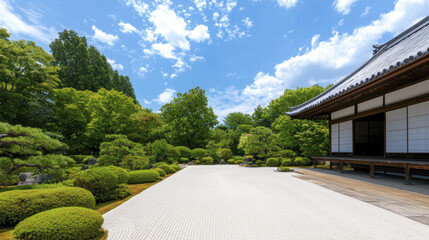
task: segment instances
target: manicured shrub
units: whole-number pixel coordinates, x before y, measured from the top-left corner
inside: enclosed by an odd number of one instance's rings
[[[280,163],[278,159],[276,158],[268,158],[266,162],[266,165],[270,167],[278,167]]]
[[[192,153],[191,149],[187,148],[189,147],[182,146],[178,146],[174,148],[179,151],[179,156],[182,158],[188,158],[188,159],[192,157]]]
[[[122,199],[130,195],[131,195],[131,191],[128,186],[128,185],[124,183],[125,184],[119,184],[119,185],[115,190],[114,188],[112,196],[114,196],[113,199]]]
[[[103,168],[97,167],[99,168],[94,168],[86,170],[82,172],[77,175],[74,182],[75,186],[81,187],[86,189],[90,191],[94,196],[97,202],[102,202],[110,200],[115,199],[115,194],[114,196],[113,192],[118,186],[118,178],[115,173],[108,169],[103,167]]]
[[[160,173],[159,175],[158,171],[152,169],[150,170],[143,170],[131,171],[129,172],[129,176],[128,183],[131,184],[141,183],[154,182],[160,177]],[[170,167],[167,165],[162,165],[160,166],[165,166]]]
[[[199,160],[197,160],[193,163],[196,165],[200,165],[201,163],[201,161]]]
[[[26,239],[24,240],[33,239],[52,239],[73,240],[88,239],[98,239],[102,233],[101,226],[104,221],[103,217],[97,211],[86,208],[78,207],[62,207],[42,212],[25,219],[16,226],[13,232],[17,240],[18,239]]]
[[[151,167],[156,168],[162,165],[168,165],[168,163],[164,162],[158,162],[151,165],[153,166]]]
[[[73,167],[66,169],[66,179],[72,179],[80,172],[82,168],[81,166],[76,166],[78,167]]]
[[[245,158],[249,158],[253,159],[253,155],[246,155]]]
[[[113,166],[108,166],[106,168],[116,174],[116,175],[118,179],[118,184],[126,184],[128,181],[129,174],[128,173],[125,169],[119,167]]]
[[[236,160],[240,160],[244,161],[246,159],[242,156],[235,156],[234,159]]]
[[[202,158],[201,159],[201,164],[208,165],[213,165],[214,161],[212,157],[204,157]]]
[[[236,159],[235,164],[241,165],[239,164],[243,163],[243,160],[237,160]]]
[[[176,171],[179,171],[181,168],[176,164],[170,164],[169,166],[173,167]]]
[[[184,158],[182,156],[179,160],[180,163],[188,163],[189,159],[188,158]]]
[[[289,172],[290,171],[289,167],[278,167],[277,171],[282,172]]]
[[[235,161],[237,160],[233,159],[229,159],[228,161],[227,159],[227,164],[235,164]]]
[[[93,156],[89,155],[71,155],[68,157],[70,157],[74,160],[75,160],[76,165],[77,164],[87,164],[88,158],[94,158]]]
[[[0,225],[4,226],[7,225],[13,225],[26,218],[40,212],[54,208],[70,206],[77,206],[89,208],[95,208],[95,200],[93,195],[88,191],[84,189],[75,187],[57,187],[59,188],[26,190],[17,190],[0,193]]]
[[[195,148],[197,149],[193,149],[192,152],[192,157],[195,159],[199,160],[203,157],[207,156],[207,153],[205,149],[199,148]]]
[[[260,166],[263,164],[265,164],[265,161],[259,160],[258,159],[255,163],[255,165]]]
[[[306,166],[311,164],[311,160],[307,158],[303,157],[296,157],[293,162],[294,165],[297,166]]]
[[[281,158],[281,166],[292,166],[293,161],[291,160],[293,159],[287,158]]]
[[[165,173],[168,174],[170,173],[170,168],[167,164],[164,164],[160,165],[157,167],[163,170],[164,170]]]
[[[170,169],[169,168],[170,174],[175,173],[176,173],[176,169],[172,166],[170,165],[168,166]]]
[[[121,167],[132,170],[138,170],[147,169],[149,166],[149,159],[146,157],[137,156],[127,155],[129,156],[125,156],[119,164]]]
[[[62,185],[70,187],[74,187],[74,180],[73,179],[69,179],[67,180],[66,180],[60,183],[62,184]]]
[[[158,172],[160,175],[162,177],[166,176],[166,173],[163,169],[159,168],[154,168],[154,170],[158,171]]]
[[[228,159],[232,158],[232,151],[228,148],[222,148],[224,149],[220,149],[217,153],[218,156],[222,159]]]

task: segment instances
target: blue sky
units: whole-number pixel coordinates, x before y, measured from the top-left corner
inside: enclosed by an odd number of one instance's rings
[[[429,0],[372,1],[368,0],[155,0],[111,0],[107,1],[81,0],[66,1],[62,0],[40,1],[14,0],[0,0],[0,27],[6,27],[14,39],[32,40],[49,51],[49,43],[65,28],[75,30],[79,35],[87,37],[89,44],[96,46],[109,60],[112,66],[122,74],[130,76],[138,100],[145,107],[156,111],[179,92],[184,92],[196,86],[205,89],[210,105],[221,120],[227,113],[239,111],[251,114],[257,105],[267,105],[269,101],[281,95],[286,88],[306,87],[316,83],[324,86],[337,81],[371,57],[373,44],[385,42],[429,14]]]

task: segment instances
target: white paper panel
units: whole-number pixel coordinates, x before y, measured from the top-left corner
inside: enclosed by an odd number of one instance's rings
[[[385,103],[386,105],[390,104],[404,100],[421,95],[429,93],[429,80],[428,80],[412,85],[408,87],[392,92],[385,95]]]
[[[407,153],[407,108],[402,108],[392,111],[386,112],[386,152],[391,153]]]
[[[376,98],[375,98],[358,104],[358,111],[359,113],[362,112],[373,109],[378,107],[382,107],[383,105],[383,96],[381,96]]]
[[[348,122],[344,122],[340,123],[340,128],[339,126],[340,132],[340,152],[350,153],[353,152],[353,126],[352,121],[346,121]]]
[[[354,114],[354,106],[353,106],[337,111],[331,113],[331,119],[333,120],[344,117],[349,116]]]
[[[423,103],[412,105],[408,107],[408,128],[409,150],[410,153],[429,153],[429,102],[423,102]]]
[[[331,125],[331,152],[339,152],[339,126],[338,124],[335,124]]]

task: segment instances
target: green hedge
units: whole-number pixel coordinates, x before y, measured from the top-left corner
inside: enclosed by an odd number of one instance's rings
[[[131,171],[129,172],[129,176],[128,183],[131,184],[139,183],[154,182],[160,177],[160,174],[155,170],[138,170],[136,171]],[[167,165],[162,165],[159,167],[164,166],[170,167]]]
[[[116,175],[118,179],[118,183],[121,184],[126,184],[128,181],[129,176],[128,172],[124,169],[120,167],[114,166],[107,166],[109,167],[104,167],[106,168],[116,174]]]
[[[276,158],[268,158],[266,162],[266,165],[269,167],[278,167],[280,164],[279,160]]]
[[[26,218],[40,212],[55,208],[70,206],[77,206],[89,208],[95,208],[95,200],[93,195],[88,191],[84,189],[75,187],[60,187],[56,188],[27,190],[17,190],[0,193],[0,226],[14,225]]]
[[[294,165],[297,166],[306,166],[311,164],[311,160],[307,158],[303,157],[296,157],[293,162]]]
[[[239,164],[238,165],[244,162],[242,161],[244,160],[237,160],[236,159],[235,164]]]
[[[151,165],[153,166],[151,167],[156,168],[162,165],[168,165],[168,163],[164,162],[158,162]]]
[[[154,168],[154,170],[158,171],[158,172],[160,175],[162,177],[166,176],[166,173],[163,169],[159,168]]]
[[[229,159],[228,161],[227,159],[227,164],[235,164],[235,161],[237,160],[233,159]]]
[[[169,166],[173,167],[176,171],[179,171],[181,168],[176,164],[170,164]]]
[[[292,166],[293,161],[292,160],[291,158],[281,158],[281,166]]]
[[[261,165],[265,164],[265,161],[259,160],[258,159],[255,163],[255,165],[259,166],[263,166]]]
[[[169,165],[165,164],[159,166],[156,168],[162,168],[160,169],[164,170],[165,173],[168,174],[170,173],[170,169]]]
[[[201,163],[201,164],[208,165],[213,165],[214,161],[215,160],[211,157],[204,157],[200,159]]]
[[[242,156],[235,156],[234,159],[236,160],[240,160],[244,161],[246,159]]]
[[[189,161],[189,159],[187,158],[181,157],[180,159],[179,157],[179,162],[183,164],[184,163],[188,163]]]
[[[13,232],[17,240],[18,239],[33,240],[47,239],[54,240],[58,239],[65,240],[81,240],[97,239],[101,236],[102,232],[101,226],[104,221],[103,217],[97,211],[86,208],[78,207],[64,207],[54,209],[39,213],[28,218],[19,223],[15,228]]]
[[[277,171],[282,172],[289,172],[290,171],[289,167],[278,167]]]
[[[97,167],[99,168],[94,168],[86,170],[78,174],[74,180],[74,185],[80,187],[84,188],[90,191],[94,196],[97,202],[102,202],[114,199],[116,199],[116,194],[115,196],[114,191],[118,186],[118,178],[116,174],[112,171],[104,167]]]
[[[172,167],[174,166],[169,165],[168,168],[169,166],[169,172],[170,174],[175,173],[176,173],[176,168]]]

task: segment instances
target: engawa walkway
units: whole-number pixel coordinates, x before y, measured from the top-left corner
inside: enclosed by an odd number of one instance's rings
[[[232,239],[381,239],[426,239],[429,234],[429,227],[425,225],[389,211],[297,178],[292,177],[292,173],[281,173],[273,172],[273,168],[244,168],[236,166],[198,166],[187,168],[136,196],[104,215],[105,221],[103,227],[109,231],[109,239]]]

